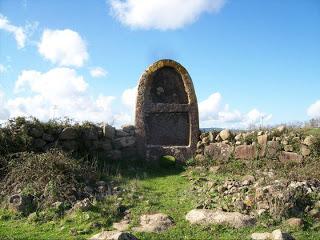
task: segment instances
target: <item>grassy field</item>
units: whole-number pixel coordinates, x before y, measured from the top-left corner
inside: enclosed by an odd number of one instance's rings
[[[161,212],[169,215],[175,220],[175,226],[165,232],[160,234],[140,233],[133,233],[140,239],[152,240],[161,239],[241,239],[250,239],[251,233],[259,231],[269,231],[281,227],[282,230],[288,230],[297,239],[320,239],[320,235],[319,226],[302,230],[293,230],[287,229],[283,226],[275,226],[263,227],[263,224],[259,224],[255,227],[246,228],[238,230],[221,226],[209,226],[205,227],[197,226],[191,226],[185,219],[185,214],[196,206],[195,196],[190,193],[190,182],[186,177],[188,169],[178,168],[173,169],[146,169],[138,174],[129,174],[129,176],[122,176],[117,178],[122,182],[122,187],[129,191],[121,200],[111,198],[107,201],[97,204],[93,210],[86,212],[77,212],[60,217],[55,216],[48,222],[37,221],[14,214],[5,210],[1,210],[0,215],[0,239],[4,240],[15,239],[86,239],[96,233],[101,232],[101,227],[93,226],[98,224],[105,229],[111,229],[112,222],[121,219],[111,214],[116,209],[115,207],[119,201],[130,209],[132,218],[132,226],[138,225],[140,214]],[[209,174],[208,172],[207,177],[224,179],[229,174]]]

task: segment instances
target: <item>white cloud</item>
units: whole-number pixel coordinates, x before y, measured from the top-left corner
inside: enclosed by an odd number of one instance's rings
[[[8,32],[13,34],[17,43],[19,49],[25,47],[26,37],[27,39],[25,31],[23,27],[19,27],[11,24],[9,20],[4,16],[0,14],[0,29],[2,29]]]
[[[202,13],[209,12],[207,13],[218,12],[224,5],[227,0],[147,0],[149,1],[141,0],[109,0],[113,15],[123,24],[134,28],[168,30],[177,29],[196,21]]]
[[[112,103],[115,97],[101,95],[96,98],[89,96],[88,91],[88,84],[83,77],[78,75],[74,69],[64,67],[51,69],[50,71],[43,73],[32,70],[24,70],[19,76],[15,84],[15,93],[25,92],[32,96],[22,97],[18,97],[8,100],[8,105],[10,109],[10,113],[11,117],[20,116],[34,116],[42,120],[47,120],[54,117],[69,117],[78,121],[83,121],[87,120],[96,122],[103,121],[109,122],[113,118]]]
[[[315,103],[311,104],[307,110],[307,112],[308,116],[312,118],[316,118],[320,117],[320,100],[317,100]]]
[[[5,99],[5,95],[1,90],[0,88],[0,123],[1,121],[1,120],[5,120],[9,118],[9,112],[7,106],[6,100]]]
[[[7,68],[2,64],[0,64],[0,73],[3,73],[7,71]]]
[[[96,68],[92,68],[90,71],[90,75],[93,77],[97,78],[101,77],[105,77],[107,75],[107,71],[105,70],[101,67],[94,67]]]
[[[137,86],[135,86],[135,87],[124,90],[121,97],[122,103],[126,106],[131,109],[133,109],[135,108],[137,93]]]
[[[41,55],[46,59],[50,61],[55,64],[62,66],[74,66],[79,67],[83,66],[84,62],[88,59],[89,55],[87,51],[86,45],[84,41],[78,33],[69,29],[59,30],[54,30],[46,29],[43,33],[40,43],[38,45],[38,50]]]
[[[212,94],[206,99],[199,103],[199,109],[200,127],[223,127],[242,128],[246,128],[252,125],[256,125],[268,122],[272,118],[272,114],[266,114],[257,110],[258,109],[253,109],[245,114],[242,113],[238,110],[230,110],[228,103],[223,106],[222,102],[222,98],[221,94],[217,92]]]

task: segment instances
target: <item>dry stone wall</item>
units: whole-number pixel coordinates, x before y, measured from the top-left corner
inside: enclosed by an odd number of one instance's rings
[[[135,127],[131,125],[124,126],[120,129],[117,129],[109,125],[95,126],[97,125],[81,126],[71,126],[63,128],[59,127],[55,128],[50,128],[50,130],[46,131],[41,126],[33,127],[27,130],[27,133],[31,140],[30,150],[37,151],[46,151],[51,148],[60,148],[69,152],[92,153],[98,153],[111,160],[132,159],[136,157],[136,150]]]
[[[222,163],[227,161],[231,158],[246,160],[250,160],[260,158],[277,159],[284,163],[291,162],[299,163],[309,156],[315,154],[314,149],[315,137],[311,136],[306,136],[294,131],[290,131],[282,126],[276,129],[265,131],[260,131],[242,132],[234,135],[230,130],[225,129],[220,132],[206,132],[201,134],[197,145],[197,149],[195,155],[195,159],[200,162],[208,159],[212,159]]]

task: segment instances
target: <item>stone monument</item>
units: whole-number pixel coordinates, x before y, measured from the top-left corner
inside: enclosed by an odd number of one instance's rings
[[[150,161],[155,161],[164,155],[169,155],[173,156],[179,161],[184,161],[192,157],[196,149],[196,146],[199,135],[199,122],[197,101],[192,81],[186,69],[178,63],[172,60],[160,60],[148,67],[140,78],[136,106],[136,114],[135,119],[136,131],[137,149],[140,156]]]

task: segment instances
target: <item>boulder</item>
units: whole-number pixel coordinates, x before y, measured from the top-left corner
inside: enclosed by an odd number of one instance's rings
[[[29,130],[29,135],[35,138],[41,138],[43,134],[43,129],[40,127],[34,127]]]
[[[290,218],[286,220],[285,223],[287,225],[290,227],[295,228],[299,228],[303,226],[303,220],[300,218]]]
[[[274,240],[294,240],[294,238],[290,235],[287,233],[282,232],[280,229],[276,229],[278,230],[275,230],[271,233],[272,237],[271,239]]]
[[[251,235],[251,239],[254,240],[271,240],[272,238],[272,237],[271,233],[265,232],[263,233],[254,233]]]
[[[252,159],[256,158],[256,147],[252,145],[239,145],[241,146],[236,146],[234,154],[236,159]]]
[[[237,134],[234,139],[236,140],[234,141],[240,141],[242,137],[242,133],[238,134]]]
[[[43,148],[46,144],[46,140],[45,142],[44,140],[40,138],[36,138],[35,140],[34,138],[32,144],[33,148],[38,149],[38,150]]]
[[[278,153],[281,149],[281,146],[278,141],[268,141],[267,144],[267,151],[266,156],[269,158],[276,158],[278,154]]]
[[[305,157],[310,155],[311,154],[311,150],[305,145],[302,144],[300,148],[300,151],[303,157],[304,156]]]
[[[66,150],[71,151],[76,151],[78,148],[78,142],[74,140],[69,140],[65,141],[62,141],[60,142],[62,147]]]
[[[260,157],[264,157],[266,155],[267,143],[268,135],[266,134],[262,135],[261,135],[257,137],[258,144],[260,145],[259,151],[259,155]]]
[[[115,136],[118,138],[129,136],[131,135],[129,133],[119,129],[116,129],[115,132]]]
[[[98,131],[97,127],[91,126],[89,127],[87,127],[83,129],[83,139],[86,140],[97,140],[98,138]]]
[[[78,136],[76,129],[72,127],[66,127],[68,128],[64,128],[61,133],[59,137],[60,140],[73,140],[77,138]]]
[[[115,139],[114,144],[115,148],[118,149],[124,148],[127,147],[132,147],[134,146],[136,141],[135,137],[131,136],[126,136],[128,137],[122,137]]]
[[[32,212],[36,209],[36,204],[32,195],[15,194],[9,197],[9,208],[15,211],[20,212],[26,215]]]
[[[235,228],[239,228],[254,225],[256,222],[255,218],[251,217],[252,216],[242,214],[238,212],[224,212],[219,210],[199,209],[194,209],[189,212],[188,212],[186,216],[186,220],[190,222],[192,224],[196,224],[205,225],[214,224],[227,225]]]
[[[282,151],[280,155],[279,156],[279,160],[284,163],[292,162],[297,163],[301,163],[303,158],[302,155],[297,154],[297,153]]]
[[[90,210],[91,207],[92,209],[92,205],[89,199],[87,198],[84,199],[80,201],[76,202],[72,208],[73,211],[86,211]]]
[[[105,123],[102,127],[103,132],[103,136],[106,138],[110,139],[114,139],[115,135],[115,128],[110,125],[106,124]]]
[[[303,143],[308,146],[309,146],[313,145],[315,141],[315,137],[311,135],[309,136],[308,136],[304,139]]]
[[[130,135],[134,135],[135,131],[135,126],[133,125],[125,125],[121,127],[123,131],[129,133]]]
[[[228,161],[231,156],[232,153],[234,148],[231,146],[225,143],[212,143],[205,147],[204,151],[204,155],[214,160],[216,160],[220,162],[224,162]]]
[[[220,138],[224,141],[225,140],[229,140],[231,136],[231,133],[229,129],[226,129],[222,130],[219,134]]]
[[[126,232],[116,231],[104,231],[95,235],[88,239],[91,240],[138,240],[135,236],[130,233]]]
[[[142,215],[140,218],[140,226],[133,229],[134,231],[141,232],[155,232],[157,233],[162,232],[166,230],[170,227],[174,225],[173,219],[167,215],[162,213],[155,213],[157,214],[146,215]]]
[[[42,135],[42,139],[47,142],[53,142],[54,141],[54,137],[50,134],[45,133]]]

